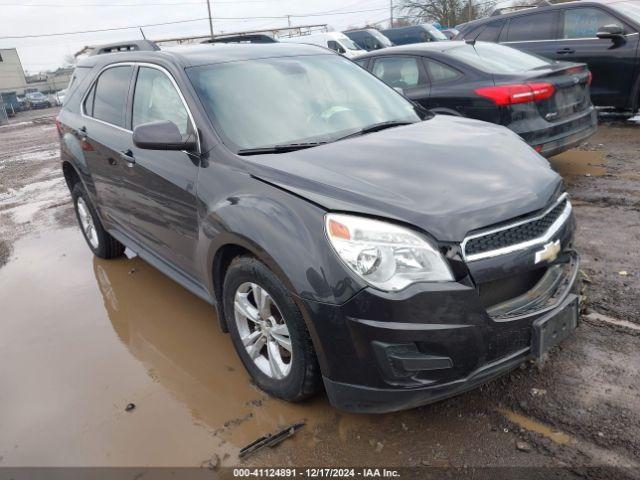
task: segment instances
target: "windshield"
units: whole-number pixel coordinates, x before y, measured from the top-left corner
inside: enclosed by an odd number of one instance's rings
[[[476,42],[475,45],[465,44],[453,48],[447,49],[444,53],[476,68],[482,71],[493,74],[512,74],[519,73],[551,65],[549,61],[541,58],[512,48],[492,43]]]
[[[186,69],[187,73],[208,113],[220,133],[238,150],[308,142],[330,142],[374,124],[391,121],[416,122],[421,120],[411,103],[351,61],[334,54],[273,58],[225,63]]]
[[[438,40],[448,40],[448,39],[442,32],[432,25],[430,24],[426,24],[422,26],[429,31],[429,33],[433,39]]]
[[[393,46],[393,43],[385,36],[378,31],[376,30],[370,30],[371,35],[374,36],[383,47],[388,47]]]
[[[627,2],[616,2],[609,4],[610,7],[626,16],[633,21],[638,24],[640,24],[640,1],[629,1]]]

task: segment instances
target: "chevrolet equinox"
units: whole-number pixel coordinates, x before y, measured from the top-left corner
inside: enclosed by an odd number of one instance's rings
[[[392,411],[429,403],[467,390],[510,370],[525,360],[538,358],[572,332],[578,320],[578,257],[571,244],[575,226],[571,205],[561,180],[545,160],[509,129],[480,121],[428,113],[349,60],[320,47],[294,44],[203,45],[160,50],[154,43],[144,42],[101,48],[78,64],[57,123],[61,141],[62,166],[84,237],[95,256],[110,259],[122,255],[126,247],[216,308],[221,329],[229,333],[241,360],[255,383],[268,393],[290,401],[303,400],[324,387],[333,406],[362,413]]]

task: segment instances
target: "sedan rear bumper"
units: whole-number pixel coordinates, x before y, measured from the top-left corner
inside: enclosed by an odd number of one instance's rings
[[[534,120],[515,122],[508,126],[518,134],[537,151],[546,157],[553,156],[575,147],[583,142],[597,131],[597,112],[593,106],[586,111],[560,122],[550,123],[540,117]]]

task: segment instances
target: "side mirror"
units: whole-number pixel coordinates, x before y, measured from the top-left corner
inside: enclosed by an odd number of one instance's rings
[[[176,124],[170,121],[161,121],[143,124],[136,127],[133,132],[133,141],[135,146],[142,149],[157,150],[192,150],[196,148],[197,144],[194,135],[190,134],[184,137],[180,132]]]
[[[619,25],[614,24],[605,26],[599,28],[596,34],[597,38],[602,39],[621,40],[624,36],[625,32],[623,27]]]

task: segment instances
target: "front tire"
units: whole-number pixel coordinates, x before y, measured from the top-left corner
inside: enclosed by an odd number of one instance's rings
[[[223,295],[224,309],[230,334],[237,352],[246,369],[258,386],[271,395],[290,401],[300,401],[314,395],[321,387],[320,371],[311,340],[301,313],[288,291],[276,276],[261,262],[253,257],[243,256],[235,259],[228,268],[223,285]]]
[[[124,253],[125,247],[108,233],[102,225],[95,209],[82,185],[78,182],[74,186],[72,190],[72,197],[78,223],[85,239],[89,247],[96,256],[105,259],[110,259],[120,257]]]

